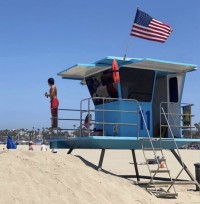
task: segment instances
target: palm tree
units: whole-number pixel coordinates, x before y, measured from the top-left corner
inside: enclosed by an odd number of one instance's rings
[[[42,131],[43,143],[45,142],[45,129],[46,128],[42,127]]]

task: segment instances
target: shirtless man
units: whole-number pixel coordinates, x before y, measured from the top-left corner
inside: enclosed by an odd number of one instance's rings
[[[57,89],[55,85],[54,84],[54,80],[53,78],[49,78],[48,81],[48,83],[50,87],[49,94],[46,92],[45,95],[47,98],[50,97],[50,104],[52,119],[51,117],[52,121],[52,128],[57,128],[58,126],[58,110],[59,102],[57,96]]]

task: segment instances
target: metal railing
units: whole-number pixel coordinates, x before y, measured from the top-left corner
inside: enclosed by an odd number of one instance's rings
[[[175,137],[178,137],[171,132],[177,132],[179,131],[179,134],[183,134],[180,132],[185,129],[189,129],[190,131],[190,136],[192,139],[192,128],[196,128],[191,125],[191,119],[193,115],[192,116],[191,111],[190,109],[190,113],[184,113],[183,108],[184,107],[190,107],[194,104],[184,103],[165,102],[161,102],[160,105],[160,138],[165,136],[162,134],[165,134],[167,129],[169,129],[169,133]],[[186,126],[184,123],[184,119],[185,117],[189,118],[188,124]],[[169,136],[170,135],[166,136],[169,137]],[[177,136],[180,137],[182,136]],[[164,115],[164,119],[163,117]]]
[[[102,114],[102,121],[93,121],[92,120],[91,125],[93,124],[94,126],[98,125],[102,125],[102,127],[103,135],[106,136],[105,131],[105,126],[108,125],[123,126],[121,125],[128,126],[137,127],[137,137],[139,137],[139,114],[141,107],[140,109],[139,103],[137,100],[131,99],[124,99],[114,98],[98,97],[94,97],[92,98],[88,98],[81,100],[80,107],[80,122],[83,121],[83,114],[86,112],[90,115],[93,111],[96,115],[97,112],[101,112]],[[105,113],[121,113],[119,114],[128,113],[133,114],[133,119],[134,117],[134,115],[136,115],[137,121],[137,123],[117,122],[113,121],[114,122],[106,122]],[[120,109],[109,109],[105,108],[105,104],[109,102],[113,102],[115,101],[128,101],[133,102],[137,105],[136,106],[135,110],[131,110],[121,109],[121,106]],[[92,99],[93,101],[97,100],[101,100],[103,104],[99,104],[103,107],[100,109],[91,109],[91,103]],[[87,112],[83,109],[84,103],[86,103],[87,108]],[[81,136],[84,130],[81,128]],[[80,123],[80,127],[82,127],[84,126],[82,125],[84,124]],[[90,135],[90,130],[89,133]]]
[[[161,114],[164,115],[165,120],[167,124],[166,126],[169,130],[172,138],[167,138],[170,139],[174,142],[176,149],[178,155],[180,159],[180,163],[182,167],[182,168],[174,180],[172,185],[170,185],[170,188],[169,186],[168,191],[170,190],[170,189],[174,184],[183,171],[185,167],[184,163],[181,156],[177,143],[175,139],[175,137],[171,127],[174,124],[170,124],[169,121],[168,117],[167,116],[171,115],[169,114],[175,115],[182,116],[186,114],[177,114],[165,112],[164,108],[162,106],[162,102],[160,106],[161,110]],[[181,104],[179,103],[173,103],[174,106],[174,104],[180,107],[181,109]],[[178,128],[181,128],[185,126],[180,126],[182,125],[178,126]],[[167,105],[169,104],[168,102]],[[177,127],[176,125],[174,126]]]
[[[58,116],[58,121],[75,121],[79,122],[80,126],[79,125],[80,136],[84,136],[85,127],[84,126],[85,117],[83,116],[86,114],[93,114],[102,113],[102,120],[100,121],[91,120],[89,128],[87,130],[89,134],[88,133],[89,137],[92,133],[92,131],[91,126],[102,125],[102,131],[104,136],[106,136],[105,131],[105,126],[108,125],[112,125],[116,127],[125,126],[132,126],[133,128],[137,128],[136,133],[137,131],[137,138],[139,138],[139,113],[143,115],[141,108],[138,101],[133,99],[126,99],[112,98],[98,97],[94,97],[92,98],[88,98],[81,100],[80,105],[80,109],[58,109],[59,113],[59,116],[61,111],[64,112],[64,111],[71,112],[79,112],[80,114],[79,118],[67,118]],[[125,122],[121,121],[119,122],[113,120],[111,121],[106,121],[105,117],[106,113],[112,113],[127,114],[131,114],[133,115],[132,119],[136,118],[134,122]],[[110,103],[116,101],[129,101],[134,103],[135,104],[134,109],[130,110],[125,109],[127,108],[121,109],[121,105],[119,109],[110,108],[108,109],[105,105],[106,103]],[[101,100],[103,104],[100,104],[101,108],[95,108],[93,104],[94,99],[95,100]],[[59,130],[66,130],[66,131],[70,130],[75,131],[75,128],[63,128],[59,127]]]

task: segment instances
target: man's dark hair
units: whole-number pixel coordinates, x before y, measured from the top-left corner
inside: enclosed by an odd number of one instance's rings
[[[54,85],[54,79],[52,78],[50,78],[49,77],[48,82],[50,85]]]

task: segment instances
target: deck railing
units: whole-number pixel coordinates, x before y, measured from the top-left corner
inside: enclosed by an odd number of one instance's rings
[[[79,136],[83,136],[87,135],[89,136],[95,133],[92,127],[95,127],[97,125],[102,125],[102,135],[106,136],[105,126],[108,125],[112,125],[114,129],[115,128],[117,129],[121,126],[131,126],[136,129],[137,135],[138,138],[139,136],[139,113],[142,114],[141,108],[138,101],[133,99],[124,99],[112,98],[98,97],[94,97],[92,98],[88,98],[81,100],[80,105],[80,109],[58,109],[59,112],[58,117],[59,125],[61,120],[62,121],[72,121],[76,122],[80,124],[78,128],[75,131],[75,128],[63,128],[59,127],[60,132],[61,131],[74,131]],[[134,115],[133,116],[133,118],[137,118],[135,123],[131,122],[118,122],[113,120],[112,122],[106,122],[105,115],[107,113],[116,113],[125,114],[125,113]],[[135,103],[135,106],[134,110],[121,109],[109,109],[105,108],[105,104],[113,102],[114,101],[129,101]],[[96,121],[92,119],[88,122],[90,123],[88,128],[85,128],[84,124],[85,120],[85,115],[94,115],[98,113],[102,113],[102,121]],[[61,118],[60,113],[66,111],[67,113],[72,112],[76,112],[80,114],[79,117],[73,118],[68,118],[62,117]],[[101,100],[102,102],[101,107],[103,108],[95,108],[93,104],[94,99],[95,100]],[[67,114],[70,115],[72,114]]]
[[[163,101],[160,105],[160,137],[181,137],[182,131],[184,130],[188,130],[190,134],[190,138],[192,138],[192,129],[196,127],[194,127],[192,125],[192,119],[193,115],[191,113],[191,108],[193,105],[194,104],[184,103],[164,102]],[[166,131],[169,130],[169,132]],[[168,136],[165,135],[168,134]]]
[[[139,111],[140,113],[139,103],[137,100],[131,99],[124,99],[114,98],[98,97],[94,97],[92,98],[88,98],[81,100],[80,107],[80,127],[83,127],[84,124],[82,123],[83,119],[83,115],[86,111],[89,116],[91,113],[95,113],[96,114],[97,112],[102,113],[102,121],[94,121],[96,120],[91,121],[91,125],[95,125],[94,126],[98,125],[102,125],[102,133],[105,137],[106,135],[105,130],[105,126],[108,125],[114,125],[112,126],[118,128],[121,126],[131,126],[137,128],[137,137],[139,137]],[[137,122],[135,123],[129,123],[117,122],[117,120],[112,122],[106,122],[105,115],[105,113],[121,113],[119,114],[129,113],[133,115],[133,118],[137,118]],[[131,110],[121,109],[121,106],[120,109],[109,109],[105,108],[105,104],[113,102],[114,101],[128,101],[133,102],[137,105],[136,106],[135,110]],[[93,102],[91,102],[96,100],[101,100],[102,102],[101,106],[103,107],[99,109],[95,109],[91,108]],[[81,128],[81,135],[85,135],[83,133],[83,128]],[[89,135],[91,135],[91,131],[89,129]],[[85,108],[86,106],[87,108],[87,109]]]

